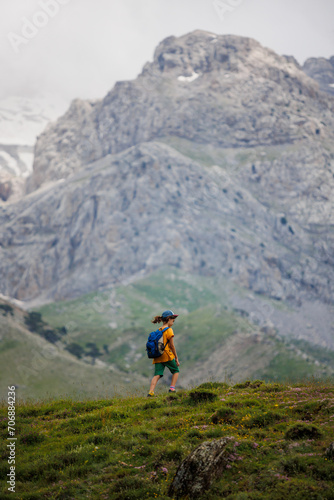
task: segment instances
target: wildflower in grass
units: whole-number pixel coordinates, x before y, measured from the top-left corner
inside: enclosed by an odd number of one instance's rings
[[[162,467],[161,471],[162,469],[162,473],[167,474],[168,474],[168,469],[164,467]]]
[[[291,479],[287,476],[284,476],[278,473],[274,475],[276,476],[275,477],[279,478],[277,479],[285,480],[289,480]]]

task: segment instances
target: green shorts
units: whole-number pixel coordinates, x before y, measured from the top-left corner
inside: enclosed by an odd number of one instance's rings
[[[160,375],[160,377],[163,377],[165,367],[167,367],[172,374],[177,373],[179,373],[179,368],[176,363],[176,361],[174,358],[173,360],[165,362],[157,363],[154,364],[155,368],[155,372],[154,375]]]

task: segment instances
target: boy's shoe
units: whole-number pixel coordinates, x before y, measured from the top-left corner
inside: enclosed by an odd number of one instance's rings
[[[174,389],[175,390],[169,389],[169,392],[172,393],[176,393],[176,390]]]
[[[148,393],[147,397],[154,397],[154,394]]]

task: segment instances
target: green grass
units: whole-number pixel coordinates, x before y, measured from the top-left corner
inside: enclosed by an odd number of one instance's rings
[[[297,151],[299,146],[294,145],[261,146],[255,147],[224,148],[216,147],[210,144],[202,144],[175,136],[167,136],[159,139],[159,142],[162,142],[174,148],[182,154],[203,165],[209,167],[213,165],[219,165],[228,171],[232,175],[241,170],[245,167],[249,168],[252,163],[258,161],[273,161],[279,158],[289,150],[292,153]]]
[[[24,331],[13,325],[6,324],[6,318],[0,317],[0,330],[1,334],[0,349],[0,373],[1,387],[0,398],[6,396],[6,386],[16,384],[18,393],[23,398],[52,398],[67,395],[74,399],[80,399],[84,396],[92,398],[110,397],[119,391],[119,385],[126,386],[123,375],[115,371],[111,371],[107,369],[97,368],[89,363],[80,361],[70,355],[60,347],[49,343],[36,334]],[[141,384],[144,379],[139,377]]]
[[[290,380],[295,378],[296,374],[298,374],[298,377],[305,377],[314,375],[317,368],[316,366],[311,364],[305,360],[300,358],[298,360],[292,353],[282,352],[274,357],[269,363],[268,367],[261,371],[261,376],[267,380],[276,381],[281,381],[285,378],[290,379]]]
[[[151,498],[168,499],[167,492],[181,461],[202,442],[228,435],[234,438],[229,447],[229,466],[222,475],[201,498],[206,499],[316,499],[334,499],[334,462],[325,456],[325,450],[334,440],[334,386],[332,382],[308,379],[298,385],[246,381],[235,386],[211,381],[190,391],[180,391],[175,395],[169,395],[161,385],[154,400],[136,396],[109,399],[74,401],[70,399],[59,399],[29,403],[18,402],[16,408],[17,431],[16,494],[10,493],[4,483],[0,494],[1,498],[37,499],[43,498],[58,499],[135,499]],[[4,401],[0,408],[0,430],[2,438],[0,448],[2,477],[6,476],[8,469],[6,441],[7,435],[7,407]]]
[[[68,332],[55,347],[34,333],[26,334],[12,324],[0,343],[0,375],[4,383],[14,383],[18,385],[22,397],[69,396],[108,397],[114,394],[114,387],[132,385],[133,373],[140,384],[152,376],[152,364],[146,357],[145,346],[148,335],[155,327],[151,322],[152,317],[168,307],[180,314],[175,324],[175,342],[180,358],[183,383],[185,387],[195,385],[211,376],[211,372],[220,377],[227,377],[235,383],[245,377],[252,377],[283,381],[288,375],[291,380],[311,375],[320,376],[331,376],[332,353],[317,349],[310,345],[297,345],[295,350],[280,337],[264,338],[257,343],[253,338],[260,328],[250,322],[247,316],[230,305],[229,296],[244,297],[248,292],[235,284],[221,278],[191,275],[174,268],[166,267],[130,284],[114,287],[108,291],[91,293],[74,300],[48,304],[38,309],[44,321],[53,328],[66,326]],[[87,343],[95,343],[100,353],[96,365],[92,364],[93,359],[88,356],[77,359],[66,351],[65,346],[75,343],[88,353]],[[286,307],[279,302],[258,296],[253,307],[278,308]],[[0,315],[0,327],[18,321],[18,327],[25,328],[24,318],[17,318],[18,310],[13,317]],[[49,356],[47,348],[56,348],[57,356]],[[218,350],[222,356],[215,356],[215,365],[209,362]],[[298,349],[306,353],[309,359],[304,359],[298,353]],[[230,352],[229,357],[218,363],[224,356],[224,352]],[[11,359],[17,360],[14,367]],[[321,365],[315,365],[315,361],[320,361]],[[233,341],[237,334],[238,342]]]
[[[117,287],[108,292],[92,293],[71,301],[48,304],[38,309],[45,321],[54,327],[65,325],[68,329],[68,334],[64,340],[68,343],[75,342],[84,347],[87,342],[95,342],[102,352],[104,344],[109,346],[109,354],[103,353],[100,359],[108,363],[115,363],[118,370],[127,371],[130,364],[133,370],[149,376],[150,368],[145,351],[145,346],[148,335],[155,327],[151,323],[152,317],[168,307],[178,312],[180,315],[175,326],[179,351],[184,351],[183,362],[185,368],[190,368],[193,363],[208,356],[213,349],[237,330],[246,331],[251,327],[248,322],[227,308],[228,292],[225,282],[220,282],[214,278],[187,275],[175,269],[164,268],[130,285]],[[217,315],[217,310],[224,311]]]

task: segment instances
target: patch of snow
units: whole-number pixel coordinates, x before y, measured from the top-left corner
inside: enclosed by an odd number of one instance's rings
[[[0,164],[0,168],[3,169],[7,170],[8,172],[17,176],[20,176],[21,172],[21,171],[17,163],[16,159],[9,154],[5,151],[0,151],[0,157],[1,157],[5,160],[5,164],[6,163],[4,167],[1,167],[1,162]]]
[[[329,86],[334,88],[334,83],[330,83],[332,84],[329,84]]]
[[[26,170],[20,174],[24,177],[26,177],[28,176],[32,173],[33,169],[34,154],[33,153],[25,152],[22,152],[18,153],[21,160],[25,165],[26,166]]]
[[[179,81],[186,82],[192,82],[197,79],[200,75],[199,73],[193,72],[191,76],[184,76],[182,75],[177,78]]]

